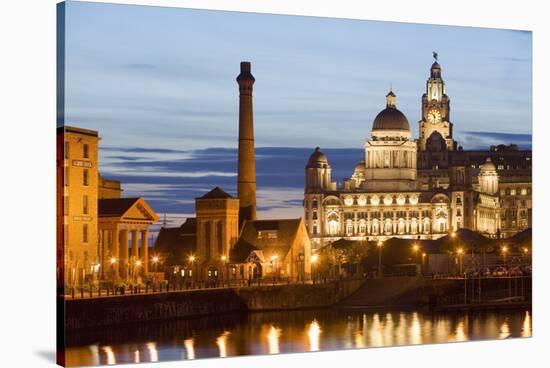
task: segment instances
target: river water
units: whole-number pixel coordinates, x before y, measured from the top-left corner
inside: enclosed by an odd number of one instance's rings
[[[80,366],[180,360],[246,355],[271,354],[404,345],[439,343],[521,337],[530,337],[532,333],[531,310],[436,313],[418,310],[388,311],[382,312],[351,309],[322,309],[317,310],[236,314],[103,328],[99,331],[71,332],[67,337],[66,363],[70,366]]]

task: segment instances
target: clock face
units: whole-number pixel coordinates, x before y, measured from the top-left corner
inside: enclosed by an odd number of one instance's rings
[[[439,111],[434,109],[435,110],[432,110],[428,113],[427,118],[428,122],[435,124],[439,123],[441,120],[441,114]]]

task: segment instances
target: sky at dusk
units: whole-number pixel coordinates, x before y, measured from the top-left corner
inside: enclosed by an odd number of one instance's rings
[[[238,122],[238,89],[235,81],[241,60],[250,61],[255,79],[254,100],[259,216],[264,217],[300,217],[302,212],[304,166],[314,147],[320,146],[327,155],[337,181],[350,176],[354,166],[362,157],[362,147],[377,113],[385,107],[385,96],[391,85],[397,96],[397,106],[408,118],[414,138],[418,136],[421,98],[432,61],[432,51],[438,52],[447,94],[451,100],[451,115],[455,138],[466,149],[488,148],[493,143],[516,143],[523,148],[531,147],[532,121],[531,107],[532,51],[531,32],[323,18],[193,10],[174,8],[73,2],[66,4],[65,63],[65,124],[98,130],[100,134],[100,170],[105,177],[123,180],[124,196],[144,196],[161,218],[166,212],[170,224],[178,224],[194,212],[194,199],[217,185],[235,195]]]

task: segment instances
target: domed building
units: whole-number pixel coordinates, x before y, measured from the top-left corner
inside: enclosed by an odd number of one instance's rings
[[[450,121],[450,100],[446,93],[440,65],[436,60],[431,67],[422,101],[418,140],[412,137],[409,120],[398,108],[396,95],[392,89],[386,96],[386,106],[373,118],[370,133],[364,144],[364,156],[355,167],[350,177],[340,182],[333,181],[328,157],[317,147],[309,158],[306,167],[304,206],[306,224],[314,249],[342,238],[353,240],[385,240],[392,237],[415,239],[435,239],[462,228],[478,231],[492,237],[513,234],[531,225],[531,188],[530,151],[521,151],[500,147],[484,151],[464,151],[453,138],[453,125]],[[514,213],[508,208],[503,211],[501,203],[507,207],[516,202],[507,200],[511,193],[523,193],[522,208],[514,221]],[[500,217],[510,218],[509,222],[502,222]]]

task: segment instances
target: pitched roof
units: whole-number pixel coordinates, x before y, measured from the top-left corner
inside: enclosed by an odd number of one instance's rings
[[[216,187],[201,197],[198,198],[202,199],[219,199],[234,198],[219,187],[216,186]]]
[[[295,240],[300,226],[303,220],[299,219],[260,220],[246,221],[243,225],[239,239],[235,247],[235,259],[230,260],[236,262],[242,261],[242,257],[246,258],[252,250],[261,250],[267,259],[274,255],[281,257],[286,256]],[[268,232],[264,235],[262,232]],[[248,250],[248,254],[244,255],[245,254]]]
[[[260,249],[245,240],[240,238],[231,250],[230,253],[230,261],[236,263],[244,263],[246,259],[252,251],[258,250]]]
[[[121,216],[131,208],[140,198],[111,198],[107,199],[98,199],[98,216]]]
[[[158,253],[165,259],[164,264],[167,265],[178,265],[183,264],[188,255],[196,252],[196,218],[188,218],[185,223],[179,227],[169,228],[161,227],[154,246],[154,252]]]

